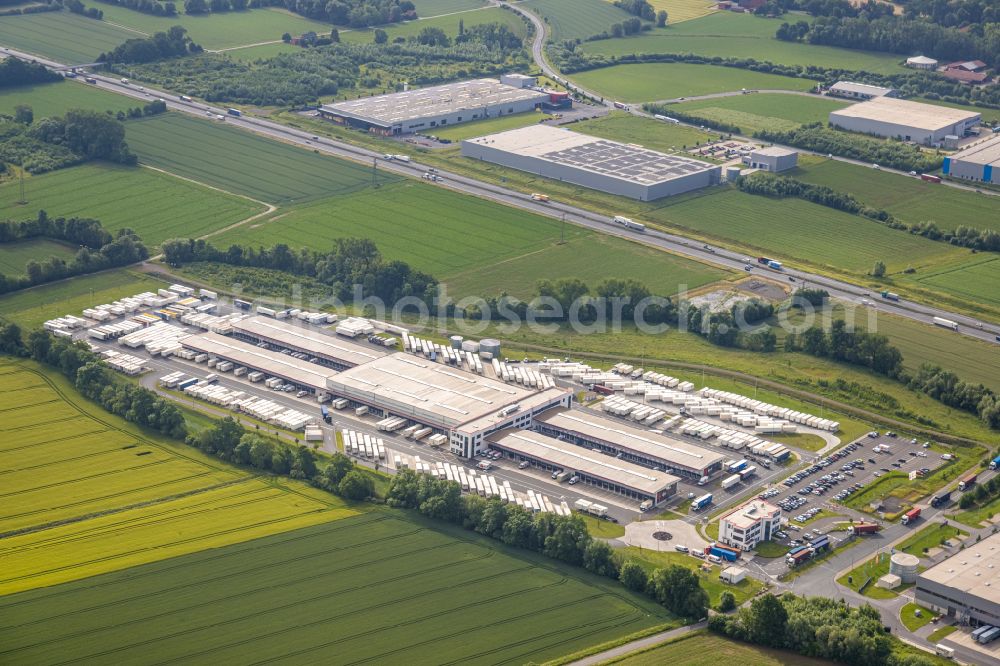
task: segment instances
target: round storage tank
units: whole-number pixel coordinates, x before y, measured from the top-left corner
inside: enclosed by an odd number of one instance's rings
[[[741,167],[737,166],[732,166],[726,168],[726,180],[729,182],[734,182],[740,175]]]
[[[459,335],[453,335],[449,337],[451,349],[462,349],[462,345],[464,338]]]
[[[480,343],[475,341],[467,340],[461,343],[461,347],[462,351],[474,353],[478,353],[480,349]]]
[[[903,584],[915,583],[917,578],[919,561],[919,557],[903,552],[897,552],[891,556],[890,563],[889,573],[899,576]]]
[[[495,358],[499,357],[501,348],[501,344],[499,340],[493,339],[484,339],[480,341],[480,351],[491,354]]]

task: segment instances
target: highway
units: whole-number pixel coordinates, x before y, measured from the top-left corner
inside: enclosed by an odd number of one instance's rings
[[[455,173],[438,170],[443,180],[439,185],[463,193],[491,200],[552,218],[560,219],[602,233],[620,237],[734,271],[742,271],[747,263],[745,254],[707,246],[678,235],[652,229],[640,232],[613,225],[607,216],[557,201],[545,203],[533,201],[529,195]],[[336,140],[313,136],[308,132],[256,117],[226,115],[226,109],[198,102],[187,102],[174,94],[123,83],[118,78],[97,74],[89,74],[97,83],[87,84],[79,78],[72,84],[89,85],[148,102],[154,99],[164,99],[169,109],[205,118],[207,114],[224,116],[226,123],[261,135],[331,155],[368,164],[376,163],[381,170],[418,178],[430,168],[415,161],[384,160],[381,153]],[[934,317],[946,318],[959,324],[959,334],[994,343],[1000,334],[1000,326],[937,307],[909,301],[897,302],[879,299],[877,310],[931,324]],[[770,279],[793,282],[799,286],[820,287],[828,291],[832,297],[857,304],[863,299],[870,299],[872,294],[864,287],[786,266],[782,272],[760,267],[754,262],[752,272],[765,272]],[[64,64],[5,48],[6,53],[22,59],[36,61],[53,68],[66,68]],[[538,27],[533,49],[538,48]]]

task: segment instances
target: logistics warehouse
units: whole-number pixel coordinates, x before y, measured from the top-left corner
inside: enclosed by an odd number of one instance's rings
[[[271,346],[307,354],[318,363],[336,370],[344,370],[386,356],[389,352],[368,346],[364,346],[341,338],[337,338],[279,320],[260,317],[250,317],[233,323],[231,331],[234,338],[250,342],[254,344],[266,343]]]
[[[926,145],[941,145],[947,141],[962,139],[982,121],[980,113],[886,97],[877,97],[869,101],[852,105],[829,114],[829,121],[832,126],[851,131]]]
[[[954,555],[919,574],[916,581],[915,601],[948,617],[968,624],[1000,626],[1000,534],[994,534],[958,552]]]
[[[538,416],[534,420],[534,429],[541,433],[593,449],[597,449],[615,455],[621,454],[621,459],[647,466],[661,468],[679,476],[694,479],[709,476],[721,469],[725,455],[663,435],[651,436],[651,432],[587,413],[582,410],[557,409]]]
[[[584,483],[641,501],[649,500],[654,504],[659,504],[676,493],[679,479],[665,472],[659,472],[584,449],[535,432],[517,430],[497,433],[488,438],[490,447],[515,460],[528,461],[541,469],[572,472]]]

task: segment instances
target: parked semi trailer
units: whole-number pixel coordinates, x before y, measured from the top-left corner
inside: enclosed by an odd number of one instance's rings
[[[901,520],[901,524],[906,525],[913,523],[920,516],[921,510],[919,507],[912,509],[904,514]]]

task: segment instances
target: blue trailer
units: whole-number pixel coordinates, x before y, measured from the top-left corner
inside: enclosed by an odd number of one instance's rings
[[[728,471],[731,473],[737,473],[744,469],[749,465],[749,461],[745,459],[740,460],[740,461],[732,463],[728,466]]]
[[[192,377],[192,378],[185,379],[177,383],[177,389],[182,390],[189,386],[190,386],[200,381],[196,378]]]
[[[241,111],[237,109],[233,108],[227,108],[227,113],[232,116],[239,117],[242,115]]]
[[[812,541],[810,545],[812,549],[816,552],[820,552],[829,548],[830,545],[828,536],[824,535]]]
[[[323,404],[322,403],[321,408],[322,417],[325,422],[330,423],[331,419],[327,405]]]
[[[1000,468],[1000,456],[998,456],[992,460],[989,466],[990,470],[996,470],[999,466]]]
[[[712,546],[709,551],[709,554],[714,555],[728,562],[735,562],[738,558],[738,553],[728,549],[715,546]]]
[[[238,299],[234,299],[234,307],[244,310],[250,310],[252,306],[252,303],[248,301]]]
[[[702,509],[706,507],[711,504],[713,497],[714,496],[710,493],[704,495],[693,500],[692,505],[692,509],[697,511]]]
[[[788,556],[792,556],[807,549],[809,547],[805,546],[797,546],[789,551],[787,554]]]

